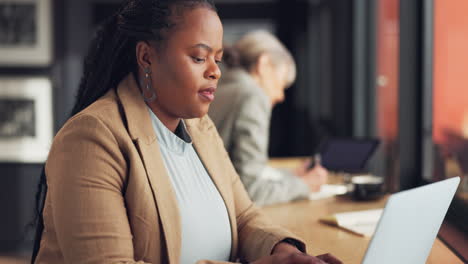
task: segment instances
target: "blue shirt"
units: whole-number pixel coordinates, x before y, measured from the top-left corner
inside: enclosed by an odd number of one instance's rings
[[[166,127],[148,107],[150,113],[154,130],[158,139],[161,153],[175,192],[180,212],[182,233],[181,242],[181,264],[192,264],[199,260],[204,259],[223,261],[228,261],[230,256],[232,241],[231,229],[227,209],[222,197],[201,161],[192,144],[192,140],[185,128],[185,124],[182,120],[176,130],[180,137],[175,134]]]

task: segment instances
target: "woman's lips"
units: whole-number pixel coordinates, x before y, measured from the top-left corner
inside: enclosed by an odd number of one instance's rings
[[[198,93],[202,98],[209,102],[212,102],[214,99],[215,88],[209,88],[201,90]]]

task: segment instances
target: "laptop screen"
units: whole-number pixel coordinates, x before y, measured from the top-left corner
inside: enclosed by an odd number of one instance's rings
[[[460,182],[460,177],[455,177],[449,179],[401,192],[392,195],[387,202],[374,234],[364,257],[363,264],[413,264],[425,263],[433,245],[448,208],[452,200]]]
[[[320,146],[321,161],[323,166],[329,170],[335,171],[352,172],[361,172],[364,168],[369,158],[371,157],[379,143],[379,141],[375,139],[348,139],[340,138],[338,139],[332,139],[328,140]]]

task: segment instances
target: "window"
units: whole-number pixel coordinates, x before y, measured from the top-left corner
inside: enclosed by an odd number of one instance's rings
[[[439,235],[454,251],[460,258],[466,262],[468,258],[466,233],[468,233],[468,90],[467,86],[468,80],[468,68],[466,64],[468,57],[468,21],[464,20],[464,15],[468,9],[468,2],[461,0],[446,1],[442,0],[432,0],[432,8],[426,9],[426,17],[431,18],[426,20],[430,30],[431,37],[425,40],[426,46],[432,46],[424,56],[433,63],[427,67],[431,78],[424,87],[424,99],[423,152],[424,156],[422,165],[424,180],[431,182],[441,180],[455,176],[461,176],[461,184],[450,207]]]
[[[468,216],[467,210],[468,206],[468,69],[467,65],[468,57],[468,22],[465,18],[468,7],[468,2],[464,0],[454,0],[450,1],[440,0],[434,0],[434,47],[433,54],[434,58],[433,75],[432,121],[433,163],[432,172],[429,176],[431,181],[435,181],[455,176],[460,176],[462,180],[449,214],[459,223],[461,228],[468,232],[467,220]]]
[[[376,29],[377,44],[376,53],[377,67],[376,96],[376,134],[381,140],[382,159],[380,165],[383,170],[381,174],[386,175],[386,184],[389,191],[393,192],[399,189],[399,182],[395,175],[397,174],[398,150],[398,122],[399,106],[398,102],[399,90],[399,46],[400,34],[399,29],[400,25],[399,8],[399,0],[379,0],[377,7],[377,31]]]

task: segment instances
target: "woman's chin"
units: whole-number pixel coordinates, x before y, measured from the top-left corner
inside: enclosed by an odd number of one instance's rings
[[[200,116],[200,118],[208,114],[209,109],[210,105],[211,104],[206,104],[200,107],[199,118]]]
[[[205,116],[208,112],[208,107],[203,106],[191,112],[189,117],[184,117],[187,119],[197,118],[201,118]]]

